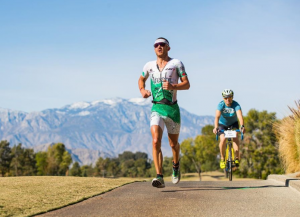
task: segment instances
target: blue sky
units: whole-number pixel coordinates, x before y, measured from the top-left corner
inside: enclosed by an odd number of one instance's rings
[[[287,106],[293,106],[295,100],[300,99],[299,83],[300,77],[300,2],[285,0],[247,1],[239,0],[217,1],[137,1],[132,0],[88,1],[64,0],[38,1],[20,1],[12,0],[0,2],[0,73],[1,77],[0,94],[0,107],[29,112],[52,108],[57,108],[79,101],[91,101],[119,97],[126,99],[140,97],[137,82],[145,63],[156,58],[153,48],[153,42],[158,36],[166,37],[170,42],[170,57],[181,59],[185,66],[192,86],[189,91],[179,91],[178,96],[179,105],[196,115],[214,115],[218,103],[222,100],[221,93],[224,88],[232,88],[235,92],[235,100],[240,103],[245,114],[252,108],[274,112],[281,118],[289,113]]]

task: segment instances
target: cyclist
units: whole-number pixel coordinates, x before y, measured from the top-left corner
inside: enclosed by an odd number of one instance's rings
[[[234,92],[230,89],[224,89],[223,93],[222,91],[223,100],[218,104],[214,123],[215,127],[213,130],[213,133],[217,134],[219,130],[225,130],[230,129],[228,128],[235,129],[233,128],[239,129],[238,119],[241,126],[241,131],[243,134],[245,130],[241,107],[237,102],[233,100]],[[226,150],[226,146],[225,144],[226,140],[224,134],[219,132],[220,134],[220,141],[219,145],[221,158],[220,163],[220,168],[223,169],[225,168],[225,163],[224,159]],[[240,162],[239,161],[239,139],[237,138],[233,138],[233,147],[235,152],[236,160],[235,158],[235,163],[236,167],[238,167]]]
[[[145,89],[145,82],[150,76],[151,82],[151,88],[153,99],[152,103],[150,127],[152,136],[153,158],[157,175],[152,181],[152,186],[160,188],[165,187],[162,170],[163,158],[161,147],[161,142],[164,126],[166,126],[170,145],[172,149],[173,157],[173,164],[172,183],[177,184],[180,180],[179,158],[180,148],[178,141],[180,129],[180,111],[177,102],[177,90],[187,90],[190,86],[188,78],[184,66],[180,60],[171,58],[167,55],[170,49],[169,41],[162,37],[155,39],[154,46],[154,50],[157,57],[156,61],[151,61],[145,64],[142,74],[139,79],[138,84],[140,92],[143,98],[147,98],[151,96],[151,92]],[[180,78],[181,82],[177,83]]]

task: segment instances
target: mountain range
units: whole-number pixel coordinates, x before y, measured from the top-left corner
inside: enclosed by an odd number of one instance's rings
[[[73,161],[77,161],[81,164],[94,164],[99,157],[115,157],[126,151],[138,152],[136,151],[146,152],[151,159],[152,153],[152,139],[150,131],[150,117],[152,102],[148,99],[139,98],[127,99],[115,98],[90,102],[80,102],[65,106],[61,108],[47,109],[40,112],[31,112],[29,113],[0,108],[0,136],[1,140],[7,140],[11,146],[22,143],[23,147],[32,148],[36,151],[46,151],[49,145],[60,142],[65,144],[66,147],[72,155]],[[201,133],[201,128],[208,124],[213,124],[214,116],[199,116],[190,113],[181,107],[181,124],[180,141],[190,137],[194,137]],[[166,129],[163,137],[162,150],[165,156],[171,156],[171,149],[168,143]]]

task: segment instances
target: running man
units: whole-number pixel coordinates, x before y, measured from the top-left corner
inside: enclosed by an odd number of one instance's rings
[[[180,174],[179,161],[180,147],[178,141],[180,129],[180,111],[177,102],[177,90],[186,90],[190,88],[190,84],[183,64],[180,60],[171,58],[167,55],[170,49],[169,41],[167,39],[160,37],[154,41],[154,50],[158,60],[148,62],[144,67],[142,74],[139,79],[138,84],[140,92],[143,98],[147,98],[151,96],[151,92],[153,97],[153,105],[151,111],[151,116],[150,127],[152,136],[153,156],[157,177],[152,180],[152,187],[162,188],[165,187],[162,168],[163,160],[163,155],[161,149],[161,143],[164,127],[166,126],[170,145],[172,149],[173,157],[173,164],[172,183],[177,184],[180,180]],[[145,89],[145,82],[150,76],[151,91]],[[180,78],[181,82],[177,83]]]
[[[226,130],[230,128],[234,129],[239,129],[239,124],[240,122],[241,128],[241,132],[243,133],[245,132],[244,123],[241,107],[237,102],[233,100],[234,93],[233,91],[229,89],[225,89],[222,93],[223,98],[224,100],[219,103],[216,111],[215,122],[214,121],[215,128],[213,129],[213,133],[217,134],[219,130]],[[225,144],[226,140],[224,134],[225,133],[220,133],[220,141],[219,145],[221,158],[220,163],[220,168],[223,169],[225,168],[225,164],[224,157],[225,159],[226,146]],[[239,161],[239,139],[237,138],[233,138],[233,147],[235,151],[235,157],[236,155],[235,163],[236,167],[238,167],[240,162]],[[239,119],[239,123],[238,122]]]

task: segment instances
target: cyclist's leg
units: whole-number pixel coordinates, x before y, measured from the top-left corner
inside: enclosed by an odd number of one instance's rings
[[[156,171],[157,174],[161,174],[162,176],[162,169],[163,157],[161,149],[161,141],[163,133],[164,125],[164,123],[162,119],[157,113],[153,112],[151,115],[151,123],[150,121],[152,138],[153,154],[153,159]]]
[[[220,153],[221,160],[224,160],[225,159],[226,145],[226,140],[224,134],[220,134],[220,141],[219,145]]]
[[[233,138],[233,146],[235,154],[234,152],[234,154],[236,159],[237,159],[241,158],[239,156],[239,139],[237,138]]]
[[[226,140],[224,134],[220,134],[220,141],[219,145],[220,151],[220,168],[223,169],[226,167],[225,159],[226,147]]]
[[[226,140],[223,132],[221,133],[219,133],[219,137],[220,141],[219,145],[220,153],[221,160],[224,160],[225,159],[226,145]],[[219,125],[219,130],[227,130],[228,127],[224,125],[220,124]]]
[[[235,153],[234,154],[236,159],[239,159],[239,141],[238,136],[237,138],[233,138],[233,148]],[[233,129],[239,129],[239,127],[238,122],[236,122],[232,125]]]

